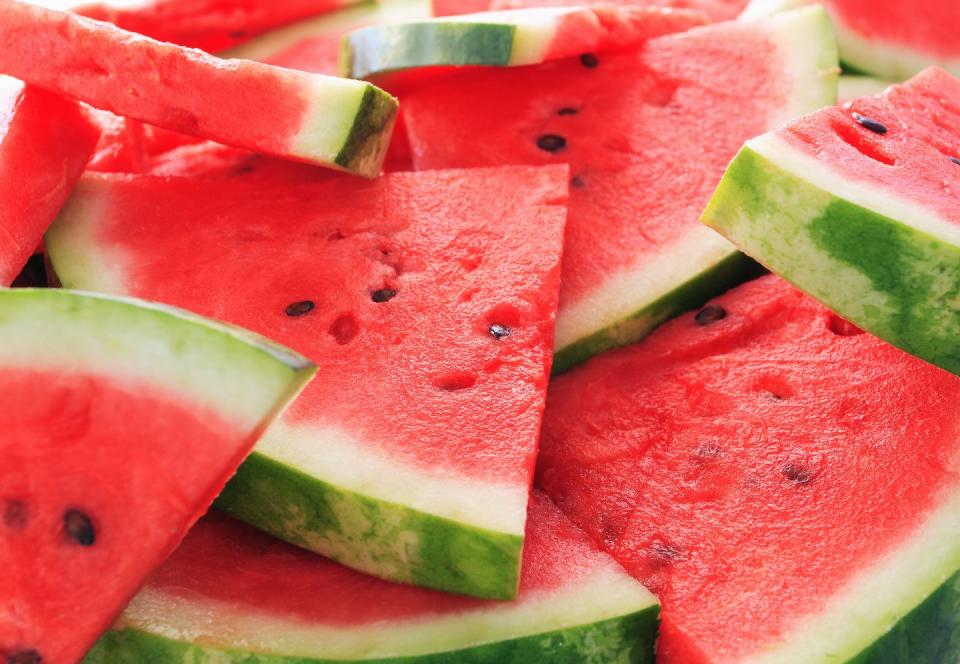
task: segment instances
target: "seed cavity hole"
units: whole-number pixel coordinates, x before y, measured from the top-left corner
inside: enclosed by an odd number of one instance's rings
[[[329,334],[333,336],[336,342],[340,345],[345,345],[351,342],[358,334],[360,330],[359,324],[355,316],[350,313],[342,313],[331,324],[328,330]]]
[[[432,382],[434,386],[446,391],[457,391],[470,388],[474,386],[477,380],[477,373],[466,371],[455,371],[438,375],[433,377]]]
[[[8,499],[3,502],[3,523],[6,528],[16,531],[24,530],[28,524],[29,518],[29,508],[26,501],[17,499]]]
[[[782,475],[789,481],[800,485],[807,484],[813,480],[814,476],[813,471],[798,464],[790,463],[782,468]]]
[[[8,655],[6,660],[6,664],[42,664],[42,657],[38,651],[31,649],[24,649],[15,651]]]
[[[708,305],[697,312],[694,317],[695,324],[702,326],[707,326],[725,319],[727,315],[725,308],[719,305]]]
[[[896,158],[888,152],[887,148],[875,142],[871,137],[850,124],[839,119],[835,119],[831,124],[833,129],[840,139],[863,155],[870,159],[889,166],[896,165]]]
[[[858,327],[842,318],[836,315],[830,315],[828,321],[828,329],[833,333],[839,336],[847,337],[860,335],[865,332]]]
[[[96,542],[96,534],[94,526],[89,516],[83,512],[77,509],[69,509],[64,514],[63,520],[64,534],[73,542],[84,547],[90,547]]]
[[[596,55],[592,53],[585,53],[580,56],[580,61],[583,66],[589,68],[595,68],[599,65],[599,61]]]
[[[578,109],[571,107],[561,107],[557,112],[557,116],[570,116],[578,114]]]

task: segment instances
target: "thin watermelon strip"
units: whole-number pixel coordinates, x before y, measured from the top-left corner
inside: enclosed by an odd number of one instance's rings
[[[0,202],[0,287],[9,286],[42,240],[43,235],[67,199],[74,184],[79,177],[98,140],[98,128],[84,116],[77,104],[9,77],[0,75]]]
[[[636,51],[595,55],[523,68],[503,68],[464,73],[410,92],[403,97],[404,117],[415,168],[474,167],[508,163],[570,163],[571,171],[570,215],[566,235],[560,309],[557,322],[555,370],[561,371],[596,353],[643,336],[660,323],[741,279],[746,263],[727,241],[699,225],[697,219],[728,163],[744,140],[835,100],[837,64],[835,46],[826,14],[820,9],[804,9],[760,21],[717,24],[652,40]]]
[[[607,0],[601,4],[608,5],[630,7],[651,7],[702,12],[712,21],[723,21],[735,18],[747,4],[747,0]],[[598,3],[585,3],[581,0],[432,0],[434,17],[468,14],[484,11],[541,7],[578,6]]]
[[[209,515],[194,530],[168,563],[158,571],[88,658],[87,664],[139,664],[146,661],[196,661],[285,663],[401,661],[420,664],[450,662],[491,663],[652,661],[658,607],[655,598],[596,547],[541,494],[534,492],[530,502],[521,592],[515,602],[505,603],[471,599],[377,580],[284,544],[222,516]]]
[[[0,71],[115,113],[180,132],[244,148],[372,176],[379,172],[396,114],[396,100],[369,84],[288,70],[245,61],[226,61],[195,51],[156,41],[66,12],[43,9],[18,0],[0,1]]]
[[[766,265],[853,322],[893,344],[954,373],[960,374],[960,219],[956,193],[960,188],[960,82],[941,70],[931,69],[908,83],[890,88],[882,96],[864,98],[802,118],[782,129],[749,141],[734,161],[704,215],[704,220]]]
[[[174,310],[129,301],[57,290],[0,290],[0,403],[4,404],[4,426],[0,441],[0,566],[0,657],[6,662],[75,663],[117,617],[146,577],[170,554],[250,450],[263,430],[313,375],[314,368],[302,358],[260,339]]]
[[[277,536],[379,577],[489,598],[512,598],[517,590],[525,513],[550,362],[568,171],[558,166],[390,174],[372,182],[342,176],[322,182],[284,185],[233,180],[190,181],[143,177],[87,176],[47,239],[50,261],[64,286],[137,295],[175,304],[256,330],[317,358],[321,375],[263,441],[219,500],[222,508]]]
[[[356,78],[373,78],[404,69],[441,66],[523,66],[561,59],[582,54],[636,46],[651,38],[691,28],[706,21],[701,15],[691,12],[667,12],[651,9],[577,6],[480,13],[447,18],[376,25],[353,32],[343,40],[342,74]]]
[[[908,355],[855,328],[772,275],[740,287],[702,309],[667,324],[642,343],[598,358],[551,383],[537,479],[568,515],[661,599],[663,610],[657,661],[664,664],[838,662],[954,662],[960,655],[960,619],[955,608],[960,600],[960,413],[960,379]]]

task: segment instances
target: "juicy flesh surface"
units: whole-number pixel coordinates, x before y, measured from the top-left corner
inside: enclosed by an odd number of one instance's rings
[[[874,0],[827,0],[825,4],[833,15],[847,28],[869,40],[892,43],[917,49],[943,57],[960,57],[960,45],[957,40],[957,28],[960,24],[960,4],[953,0],[917,0],[910,2],[887,1],[879,4]]]
[[[570,306],[588,295],[614,273],[641,262],[698,225],[699,216],[729,162],[744,140],[766,130],[771,110],[783,107],[790,84],[772,37],[747,25],[728,23],[656,39],[635,51],[598,54],[596,67],[586,67],[578,57],[531,67],[476,71],[430,85],[403,97],[403,115],[415,168],[474,167],[511,163],[539,164],[570,163],[571,181],[560,306]],[[567,143],[554,153],[537,146],[539,137],[560,135]]]
[[[76,662],[122,610],[150,572],[166,558],[205,509],[252,446],[254,440],[214,414],[204,412],[149,384],[71,371],[5,370],[0,376],[0,403],[4,403],[4,426],[0,444],[3,465],[0,474],[0,658],[35,649],[47,663]],[[82,546],[65,533],[64,513],[78,509],[92,521],[95,537],[91,546]]]
[[[960,191],[960,164],[952,162],[951,158],[960,159],[960,82],[940,69],[929,69],[906,83],[891,87],[882,95],[857,99],[841,107],[829,108],[797,120],[777,133],[793,146],[827,164],[844,178],[863,182],[919,205],[955,224],[960,224],[960,208],[957,204],[957,196]],[[861,125],[855,118],[854,113],[878,122],[888,130],[880,135]]]
[[[288,153],[290,140],[298,133],[308,105],[299,74],[251,62],[222,60],[196,51],[144,38],[102,23],[12,0],[0,4],[0,19],[4,32],[4,42],[0,50],[0,69],[37,85],[86,101],[94,106],[183,133],[232,142],[241,147],[274,153]]]
[[[344,177],[299,186],[247,185],[234,181],[166,181],[154,178],[86,180],[87,193],[104,206],[94,242],[124,265],[126,293],[175,305],[258,331],[312,358],[319,366],[318,376],[284,415],[286,423],[336,427],[400,461],[484,480],[528,484],[532,469],[550,361],[566,191],[566,168],[514,168],[387,175],[372,183]],[[302,300],[315,304],[305,315],[290,317],[285,309]],[[497,340],[489,331],[494,324],[509,328],[509,336]],[[374,302],[376,291],[396,291],[389,301]]]
[[[97,130],[84,116],[76,104],[41,90],[27,87],[13,79],[0,76],[0,286],[9,286],[42,240],[43,235],[68,197],[97,141]]]
[[[607,4],[631,7],[653,7],[683,10],[691,10],[702,12],[710,21],[723,21],[735,19],[748,3],[748,0],[613,0]],[[497,10],[531,7],[572,6],[585,4],[580,0],[493,0],[489,8]]]
[[[574,585],[609,562],[609,558],[594,547],[584,533],[570,523],[543,494],[533,493],[529,504],[520,594],[514,602],[506,603],[475,599],[381,580],[357,572],[326,559],[281,542],[219,514],[211,513],[197,525],[171,559],[153,575],[147,587],[178,598],[210,600],[223,603],[240,614],[253,612],[307,624],[352,627],[395,621],[449,617],[468,612],[513,606],[553,590]]]
[[[673,663],[733,662],[783,637],[805,617],[815,613],[857,573],[907,538],[948,493],[957,493],[960,423],[955,406],[960,394],[960,380],[853,328],[775,277],[763,277],[716,300],[727,316],[707,326],[697,325],[693,313],[679,318],[634,347],[605,355],[553,382],[549,396],[537,479],[559,507],[660,598],[663,609],[658,661]]]

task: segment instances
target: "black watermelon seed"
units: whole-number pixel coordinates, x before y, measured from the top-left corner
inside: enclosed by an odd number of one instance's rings
[[[85,513],[75,509],[71,509],[64,513],[64,528],[67,536],[81,546],[88,547],[93,545],[96,539],[95,530],[91,520]]]
[[[557,115],[562,116],[576,115],[579,111],[575,108],[571,107],[564,107],[557,110]]]
[[[872,119],[857,113],[853,113],[853,118],[863,127],[873,132],[881,135],[886,134],[888,130],[886,126],[878,121]]]
[[[566,139],[562,136],[554,134],[546,134],[538,137],[535,144],[542,150],[553,153],[563,149],[566,145]]]
[[[570,186],[577,188],[582,188],[586,186],[586,183],[582,176],[573,176],[570,181]]]
[[[19,650],[14,652],[7,657],[6,664],[41,664],[43,660],[39,652],[32,649],[26,649],[24,650]]]
[[[588,68],[593,68],[597,67],[598,63],[598,59],[596,55],[592,53],[585,53],[580,56],[580,61],[582,65]]]
[[[285,309],[286,316],[295,317],[302,316],[312,311],[315,307],[315,302],[308,300],[301,301],[299,301],[289,304]]]
[[[722,306],[716,305],[708,305],[697,312],[694,318],[695,322],[699,325],[704,326],[717,322],[725,318],[727,314],[726,310]]]
[[[510,328],[497,324],[492,324],[489,328],[489,335],[498,340],[508,336],[511,334]]]
[[[25,501],[16,499],[4,500],[3,517],[3,522],[6,527],[12,530],[23,530],[26,526],[29,519],[29,509]]]
[[[789,464],[783,468],[782,473],[787,479],[798,484],[805,484],[810,482],[813,478],[813,473],[809,470],[794,464]]]
[[[387,302],[397,295],[397,290],[385,288],[376,290],[371,293],[372,302],[381,303]]]
[[[950,157],[950,161],[951,161],[956,164],[960,165],[960,158],[956,157]]]

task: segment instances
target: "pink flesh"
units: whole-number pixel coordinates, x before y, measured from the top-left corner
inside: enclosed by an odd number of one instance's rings
[[[311,85],[310,75],[242,60],[225,61],[200,52],[152,40],[66,12],[48,10],[15,0],[0,1],[0,23],[3,27],[3,41],[0,47],[0,70],[20,78],[121,115],[185,133],[260,152],[290,156],[291,142],[300,130],[308,106],[303,90]]]
[[[749,0],[608,0],[602,4],[635,7],[657,7],[692,10],[703,13],[712,21],[721,21],[733,19],[743,10]],[[433,12],[435,16],[440,16],[471,13],[492,10],[511,9],[531,7],[578,6],[585,4],[582,0],[433,0]]]
[[[253,184],[241,180],[171,181],[155,178],[87,178],[81,193],[105,205],[95,239],[106,251],[123,256],[126,293],[177,305],[259,331],[315,359],[320,374],[285,415],[286,422],[335,426],[397,461],[485,481],[530,483],[550,360],[566,190],[566,168],[516,168],[393,174],[370,183],[343,176],[301,185]],[[317,305],[308,315],[294,318],[284,314],[288,304],[311,299]],[[508,326],[512,334],[497,341],[488,331],[491,324]],[[373,302],[371,293],[380,289],[398,291],[389,302]]]
[[[131,7],[119,8],[107,3],[87,3],[76,10],[80,14],[99,20],[111,22],[126,30],[148,36],[158,40],[215,52],[243,43],[263,32],[311,16],[328,12],[350,4],[349,0],[149,0]]]
[[[150,572],[170,554],[252,447],[256,432],[238,431],[235,426],[151,385],[74,371],[5,370],[0,376],[0,403],[4,404],[4,425],[0,440],[0,568],[4,574],[0,592],[0,660],[22,650],[37,650],[46,662],[61,664],[78,661],[103,630],[107,629]],[[66,510],[80,510],[93,521],[95,542],[84,547],[68,537],[62,524]]]
[[[99,172],[126,172],[130,173],[143,172],[148,169],[148,156],[146,150],[144,125],[138,121],[114,115],[108,112],[95,109],[88,109],[94,120],[100,125],[101,135],[93,156],[87,166],[87,170]]]
[[[859,571],[912,535],[928,513],[960,488],[960,417],[955,406],[960,396],[960,380],[849,326],[775,277],[764,277],[715,300],[728,314],[709,326],[696,325],[693,313],[671,322],[640,344],[601,356],[551,383],[538,468],[538,482],[570,517],[659,596],[664,608],[657,660],[668,664],[733,663],[786,635],[803,618],[817,612]]]
[[[584,533],[570,523],[542,493],[533,492],[529,503],[520,592],[515,602],[507,603],[474,599],[385,581],[359,573],[326,559],[286,544],[221,515],[211,513],[197,525],[171,559],[149,580],[148,587],[180,597],[225,602],[240,614],[266,614],[310,624],[355,627],[385,621],[454,616],[465,612],[511,606],[578,583],[610,562],[606,555],[596,550]]]
[[[952,223],[960,224],[960,207],[957,203],[960,190],[960,164],[951,162],[950,158],[960,158],[960,82],[940,69],[930,68],[905,84],[890,87],[882,96],[861,98],[840,107],[829,108],[795,121],[778,133],[793,145],[839,172],[843,178],[861,181],[882,190],[890,190],[899,197],[926,208]],[[882,123],[887,129],[886,134],[878,134],[864,127],[854,119],[854,113]]]
[[[825,4],[832,14],[843,26],[868,40],[891,43],[938,56],[953,58],[960,58],[960,43],[957,38],[960,27],[960,4],[955,0],[887,0],[879,3],[875,0],[825,0]]]
[[[83,114],[77,104],[42,90],[21,84],[5,78],[0,83],[0,201],[0,286],[9,286],[42,241],[43,235],[69,196],[97,142],[98,130]]]
[[[726,23],[655,39],[636,52],[599,53],[597,67],[588,69],[576,58],[537,66],[469,72],[403,95],[402,107],[416,169],[483,166],[510,163],[570,163],[572,176],[560,306],[568,307],[588,295],[614,273],[657,254],[663,247],[699,225],[699,216],[728,163],[745,140],[767,129],[771,111],[783,108],[790,83],[771,37],[747,24]],[[552,154],[537,147],[538,136],[555,133],[566,138],[566,147]],[[576,114],[559,115],[564,108],[574,109]]]

